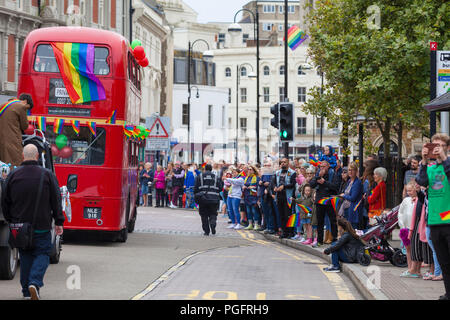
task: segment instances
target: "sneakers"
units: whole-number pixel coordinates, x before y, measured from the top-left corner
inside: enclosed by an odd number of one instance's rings
[[[312,244],[313,249],[314,248],[318,248],[322,246],[323,244],[316,242]]]
[[[236,230],[239,230],[245,228],[241,225],[239,224],[235,224],[237,225],[233,228]]]
[[[30,285],[28,288],[29,291],[31,296],[31,300],[40,300],[39,291],[39,289],[34,285]]]
[[[307,245],[309,245],[313,243],[313,239],[311,238],[309,239],[308,239],[302,242],[302,244]]]
[[[231,224],[227,227],[225,228],[229,229],[234,229],[236,226],[236,224]]]
[[[300,238],[300,236],[298,235],[296,235],[290,238],[292,240],[296,240]]]
[[[327,267],[323,269],[326,272],[330,272],[337,273],[341,272],[340,268],[335,266],[330,266],[332,267]]]
[[[245,228],[245,230],[253,230],[254,228],[253,229],[253,224],[251,223],[249,223],[248,227]]]
[[[170,208],[175,209],[178,207],[176,206],[171,203],[169,206]]]
[[[254,229],[255,231],[259,231],[263,230],[261,226],[258,224],[257,223]]]

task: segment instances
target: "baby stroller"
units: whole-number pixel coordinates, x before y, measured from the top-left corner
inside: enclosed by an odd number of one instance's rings
[[[366,231],[360,238],[362,240],[366,242],[365,253],[359,257],[359,263],[366,266],[369,265],[372,258],[381,261],[390,261],[394,266],[401,267],[407,267],[407,262],[406,255],[398,248],[394,248],[388,243],[387,238],[397,226],[398,222],[398,214],[399,206],[397,206],[387,214],[376,217],[377,224]]]

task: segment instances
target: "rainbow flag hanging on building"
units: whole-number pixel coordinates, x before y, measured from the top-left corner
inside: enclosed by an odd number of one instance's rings
[[[115,124],[116,122],[116,120],[117,110],[114,110],[111,115],[108,119],[106,123],[109,124]]]
[[[94,75],[94,63],[95,49],[93,44],[79,43],[65,43],[57,42],[51,44],[64,83],[69,96],[73,104],[79,104],[92,101],[106,100],[105,90],[100,80]]]
[[[64,119],[55,119],[54,124],[54,133],[59,135],[63,133],[64,125]]]
[[[6,110],[13,104],[17,102],[21,102],[20,100],[16,99],[14,100],[12,100],[5,104],[0,110],[0,118]]]
[[[88,127],[91,132],[95,137],[96,135],[96,123],[94,122],[88,122]]]
[[[80,131],[80,121],[78,120],[72,120],[72,127],[76,134],[79,135]]]
[[[286,227],[298,227],[299,225],[300,220],[299,219],[299,215],[297,214],[291,214],[286,225]]]
[[[47,131],[46,130],[46,117],[40,116],[37,117],[37,122],[39,129],[43,132]]]
[[[298,26],[294,25],[288,31],[288,46],[289,46],[291,50],[295,50],[298,46],[308,38],[308,34],[307,36]]]

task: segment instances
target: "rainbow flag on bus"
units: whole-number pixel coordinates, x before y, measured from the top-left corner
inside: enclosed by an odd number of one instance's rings
[[[73,104],[79,104],[92,101],[106,100],[106,95],[105,90],[101,82],[94,74],[94,65],[95,49],[93,44],[79,43],[67,43],[55,42],[51,44],[65,86],[68,94]]]
[[[116,122],[116,120],[117,110],[114,110],[111,115],[108,119],[106,123],[109,124],[115,124]]]
[[[43,132],[47,131],[46,130],[46,117],[40,116],[37,117],[37,122],[39,129]]]
[[[95,137],[96,135],[96,122],[88,122],[88,127],[91,132]]]
[[[72,127],[76,134],[79,135],[80,131],[80,121],[78,120],[72,120]]]
[[[55,119],[54,124],[54,133],[60,135],[63,133],[64,125],[64,119]]]

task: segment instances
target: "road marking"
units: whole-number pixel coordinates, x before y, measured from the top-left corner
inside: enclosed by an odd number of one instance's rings
[[[266,300],[266,293],[257,293],[256,298],[256,300]]]
[[[205,300],[238,300],[238,297],[236,292],[226,291],[209,291],[205,293],[202,298]],[[214,298],[214,297],[216,293],[224,293],[226,296],[226,298]]]
[[[316,264],[319,269],[328,279],[335,291],[338,299],[343,300],[355,300],[355,298],[348,287],[345,283],[341,276],[337,273],[328,273],[322,269],[328,266],[322,263],[324,262],[317,259],[311,258],[301,253],[297,252],[293,254],[287,251],[272,243],[264,243],[259,240],[255,240],[248,238],[242,233],[240,234],[244,239],[267,246],[272,246],[277,250],[299,261],[307,261]]]

